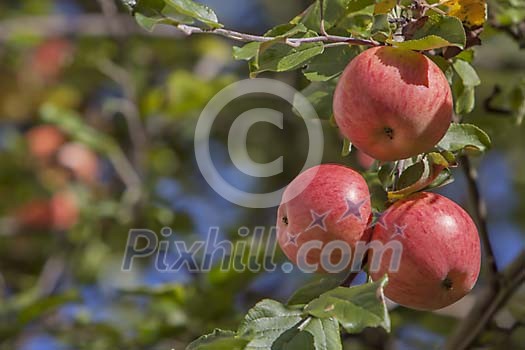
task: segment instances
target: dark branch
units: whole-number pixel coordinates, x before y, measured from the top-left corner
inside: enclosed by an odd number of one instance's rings
[[[483,102],[484,109],[488,112],[508,116],[512,114],[512,112],[508,109],[493,106],[492,104],[494,100],[501,92],[501,88],[499,85],[495,85],[492,92]]]
[[[491,320],[500,309],[505,306],[507,302],[512,296],[518,287],[525,282],[525,252],[522,252],[514,261],[513,263],[504,270],[500,276],[500,288],[490,285],[480,297],[474,307],[457,329],[455,333],[449,340],[447,344],[447,349],[454,350],[461,350],[470,349],[476,340],[487,327]]]
[[[497,286],[498,282],[497,275],[498,271],[492,246],[490,242],[487,221],[487,213],[486,204],[480,193],[479,187],[477,183],[478,173],[472,166],[470,160],[467,156],[462,156],[460,160],[463,170],[467,179],[468,191],[471,202],[474,208],[474,218],[478,226],[480,236],[484,249],[484,256],[487,266],[487,276],[490,284]]]

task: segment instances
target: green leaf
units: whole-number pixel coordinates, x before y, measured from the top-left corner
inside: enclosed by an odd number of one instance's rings
[[[511,110],[513,111],[514,115],[517,125],[521,125],[522,122],[525,116],[525,79],[521,79],[518,85],[515,86],[510,93],[509,99]]]
[[[452,173],[450,169],[444,169],[434,180],[431,184],[428,185],[426,189],[433,189],[445,186],[455,181],[454,180]]]
[[[371,30],[373,26],[374,20],[373,12],[371,7],[355,13],[350,14],[342,19],[337,25],[337,30],[336,34],[347,36],[350,34],[351,36],[358,37],[368,38],[372,35]]]
[[[280,24],[269,30],[263,36],[269,37],[273,37],[282,39],[296,36],[299,34],[303,34],[309,31],[303,24],[286,23],[284,24]]]
[[[405,188],[417,182],[424,175],[425,171],[425,164],[423,160],[411,165],[404,170],[399,178],[397,185],[399,189]]]
[[[216,329],[210,334],[202,336],[188,345],[185,350],[243,350],[247,344],[248,340],[237,337],[236,333],[231,331],[227,331]]]
[[[157,17],[149,17],[145,16],[140,13],[135,13],[135,18],[137,22],[140,26],[148,31],[152,31],[157,24],[161,24],[165,19],[163,16]]]
[[[87,125],[75,111],[63,108],[47,103],[42,106],[40,113],[43,121],[56,125],[64,132],[72,137],[76,140],[89,146],[89,147],[104,153],[109,153],[115,150],[118,146],[112,138]]]
[[[397,4],[397,0],[379,0],[375,6],[374,11],[375,14],[386,14],[392,10]]]
[[[430,16],[424,25],[420,29],[416,31],[411,39],[403,42],[397,42],[390,40],[388,42],[395,46],[413,50],[427,50],[450,46],[464,47],[466,43],[466,35],[461,21],[455,17],[440,15]]]
[[[471,124],[456,123],[452,123],[444,138],[439,142],[438,147],[439,147],[450,152],[456,152],[464,150],[478,152],[483,152],[491,147],[491,142],[489,136],[482,130],[476,126]]]
[[[344,281],[348,274],[349,273],[345,271],[345,272],[323,276],[320,278],[310,282],[306,284],[302,287],[295,291],[293,295],[290,298],[287,303],[289,305],[306,304],[323,293],[339,286]]]
[[[323,294],[318,298],[309,303],[304,310],[311,315],[320,318],[333,318],[337,320],[348,333],[358,333],[367,327],[381,327],[390,332],[390,320],[386,306],[383,290],[388,280],[386,276],[378,281],[348,288],[343,287],[339,287]]]
[[[180,13],[187,16],[194,18],[199,21],[207,25],[212,28],[219,28],[223,26],[218,23],[218,19],[215,13],[209,7],[195,2],[191,0],[164,0],[167,4],[172,6],[174,8]]]
[[[464,86],[477,86],[481,83],[480,79],[477,74],[473,67],[466,61],[457,59],[452,64],[454,69],[462,81]]]
[[[189,24],[193,23],[193,18],[185,15],[177,11],[176,9],[169,5],[163,0],[139,0],[133,8],[133,13],[138,24],[148,31],[152,31],[157,24],[177,24],[181,23],[185,24]]]
[[[316,350],[313,335],[307,332],[299,330],[298,328],[291,328],[279,336],[272,345],[270,350],[294,350],[298,349],[305,350]],[[265,347],[263,349],[270,349]]]
[[[374,16],[373,23],[371,29],[371,33],[372,37],[376,40],[385,41],[391,36],[391,29],[387,14],[379,14]]]
[[[452,66],[449,61],[440,56],[432,55],[431,55],[427,57],[429,57],[442,71],[445,75],[450,86],[451,85],[452,85],[454,73],[454,70]]]
[[[387,188],[393,185],[393,184],[395,180],[395,163],[393,162],[388,162],[386,163],[381,165],[378,172],[378,177],[383,187]]]
[[[241,47],[234,46],[233,49],[233,57],[237,60],[250,60],[257,56],[259,50],[260,44],[259,42],[251,42]]]
[[[244,349],[249,350],[271,349],[273,342],[281,336],[285,332],[299,323],[303,319],[301,311],[289,308],[274,300],[265,299],[257,304],[249,310],[239,328],[238,333],[242,338],[251,339]]]
[[[196,20],[201,22],[211,28],[219,28],[223,26],[218,23],[217,17],[211,9],[204,5],[195,2],[191,0],[139,0],[135,5],[131,6],[134,15],[139,25],[150,31],[158,24],[192,24]]]
[[[319,42],[316,43],[309,43],[303,44],[298,47],[292,47],[284,43],[263,43],[259,50],[259,54],[255,63],[257,68],[250,73],[254,76],[265,71],[271,71],[280,72],[292,70],[300,67],[306,63],[310,59],[324,52],[324,45]]]
[[[455,76],[453,80],[452,89],[453,94],[454,98],[454,110],[457,115],[464,115],[470,113],[474,109],[475,105],[475,92],[474,87],[470,86],[465,86],[460,79]]]
[[[294,350],[298,349],[305,350],[342,350],[339,326],[338,322],[334,319],[330,318],[321,319],[309,317],[293,328],[283,333],[272,345],[271,350]]]
[[[325,49],[323,54],[317,56],[311,60],[303,71],[303,73],[308,80],[313,81],[326,81],[334,78],[341,74],[344,69],[352,59],[360,53],[358,46],[337,46]]]
[[[336,26],[340,21],[348,15],[356,12],[375,4],[375,0],[324,0],[324,9],[325,29],[329,30]],[[294,19],[302,23],[307,27],[317,32],[320,32],[320,2],[317,1],[309,7],[301,17]]]
[[[74,290],[70,290],[62,294],[50,296],[38,299],[33,302],[29,304],[24,306],[20,311],[17,316],[18,320],[17,321],[21,324],[25,324],[41,316],[46,313],[59,307],[67,303],[76,302],[80,301],[81,298],[78,292]]]
[[[300,92],[305,96],[315,109],[320,119],[330,119],[333,113],[333,95],[336,87],[337,81],[335,79],[325,82],[313,82]],[[294,105],[300,101],[294,98]]]
[[[343,140],[343,144],[341,154],[342,157],[346,157],[346,156],[350,155],[350,154],[352,150],[352,144],[348,138],[344,137]]]
[[[276,39],[268,43],[267,46],[273,43],[281,42],[285,42],[285,39],[302,33],[306,33],[307,29],[304,25],[300,24],[293,24],[289,23],[276,26],[265,33],[264,36],[269,37],[273,37]],[[262,44],[261,42],[251,42],[246,44],[242,47],[234,47],[233,50],[234,54],[234,58],[238,60],[250,60],[256,57],[259,53],[260,48]]]
[[[402,42],[395,42],[391,40],[388,42],[397,47],[407,49],[419,51],[435,49],[444,47],[451,46],[451,43],[445,39],[439,36],[435,35],[430,35],[420,39],[415,39]]]
[[[342,346],[341,341],[339,325],[336,319],[331,318],[325,319],[321,319],[313,318],[303,329],[304,331],[309,333],[313,335],[314,339],[315,350],[342,350]]]
[[[456,59],[465,61],[469,63],[473,63],[474,59],[474,50],[472,49],[468,49],[463,51],[454,57]]]
[[[428,154],[422,159],[406,168],[401,175],[394,191],[389,191],[387,195],[390,201],[398,200],[406,197],[414,193],[425,189],[434,182],[444,169],[448,168],[450,165],[446,158],[441,153],[433,152]]]

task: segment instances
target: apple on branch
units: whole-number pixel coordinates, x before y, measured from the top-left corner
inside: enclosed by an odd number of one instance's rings
[[[453,107],[451,90],[447,80],[440,68],[424,55],[413,51],[390,47],[375,47],[365,51],[352,60],[345,69],[339,81],[334,94],[333,107],[335,120],[342,134],[350,140],[352,144],[371,157],[383,161],[391,161],[405,159],[431,150],[445,134],[451,122]]]

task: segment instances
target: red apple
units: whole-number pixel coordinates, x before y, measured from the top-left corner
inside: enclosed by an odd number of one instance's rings
[[[32,58],[32,67],[36,73],[46,80],[50,80],[57,77],[69,58],[72,54],[73,49],[69,41],[58,38],[56,39],[51,39],[44,42],[36,48]]]
[[[408,158],[432,149],[444,135],[448,129],[452,115],[452,95],[447,79],[439,67],[423,54],[408,50],[390,47],[376,47],[364,51],[351,61],[342,74],[335,91],[333,103],[334,116],[341,133],[357,147],[373,158],[384,161],[390,161]]]
[[[57,159],[59,164],[68,169],[74,174],[76,178],[86,183],[94,183],[97,179],[99,167],[98,158],[96,154],[84,145],[72,142],[64,145],[60,148],[57,154]]]
[[[52,157],[56,153],[58,149],[65,141],[65,135],[57,128],[50,125],[43,125],[41,126],[34,127],[27,132],[25,136],[30,153],[36,158],[42,160],[46,160]]]
[[[17,208],[14,213],[14,217],[18,226],[23,229],[36,230],[49,230],[52,226],[53,222],[52,215],[52,211],[48,199],[34,199]]]
[[[434,193],[418,193],[395,203],[384,213],[380,221],[375,225],[372,236],[372,243],[377,242],[384,244],[396,240],[402,244],[402,252],[398,271],[392,271],[391,260],[394,251],[385,249],[383,253],[372,249],[369,262],[371,275],[374,280],[381,278],[384,274],[388,274],[389,282],[385,290],[385,295],[397,303],[414,309],[431,310],[442,308],[456,302],[468,293],[476,283],[479,274],[481,257],[479,236],[475,225],[470,216],[457,204],[445,197]]]
[[[53,228],[59,230],[66,230],[70,228],[76,224],[78,220],[79,214],[76,196],[72,192],[68,191],[63,191],[54,194],[50,201],[51,215],[53,224]]]
[[[324,253],[329,253],[330,262],[336,264],[341,261],[342,253],[352,253],[357,242],[366,239],[365,229],[371,217],[371,207],[369,190],[365,181],[359,173],[345,166],[330,164],[325,164],[308,169],[293,180],[285,190],[277,215],[277,227],[278,241],[283,251],[290,260],[301,268],[305,267],[303,261],[310,265],[317,265],[315,270],[332,272],[320,263],[322,250],[331,242],[339,240],[346,243],[352,250],[345,252],[338,250],[325,250]],[[301,253],[301,247],[307,243],[317,241],[321,246]]]
[[[360,166],[364,169],[367,170],[371,168],[375,161],[376,160],[360,150],[357,149],[357,161]]]

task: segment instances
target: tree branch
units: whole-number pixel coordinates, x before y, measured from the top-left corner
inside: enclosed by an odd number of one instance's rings
[[[123,32],[120,34],[124,34],[125,28],[120,26],[112,20],[118,15],[118,8],[113,0],[97,0],[102,11],[102,13],[106,19],[106,25],[110,33],[114,36],[119,34],[119,32]]]
[[[470,160],[467,156],[462,156],[460,159],[460,163],[462,164],[462,168],[467,179],[468,191],[470,199],[474,207],[474,217],[477,224],[484,251],[484,256],[488,267],[487,271],[488,283],[495,286],[497,288],[499,282],[497,274],[498,274],[494,253],[490,242],[487,224],[487,213],[486,204],[480,193],[479,187],[477,183],[478,173],[472,166]]]
[[[492,113],[508,116],[512,114],[512,111],[508,109],[499,107],[494,107],[492,104],[494,100],[501,92],[501,88],[499,85],[495,85],[491,94],[483,101],[483,105],[486,111]]]
[[[235,31],[221,28],[209,30],[198,27],[181,24],[175,26],[188,35],[195,34],[202,34],[206,33],[218,35],[242,42],[268,42],[277,39],[276,37],[268,37],[242,33]],[[322,42],[325,43],[344,43],[350,45],[381,46],[381,44],[373,40],[360,39],[356,38],[331,35],[326,35],[303,38],[288,38],[287,43],[293,46],[297,46],[301,44],[308,43]]]
[[[525,282],[525,252],[522,252],[499,276],[499,287],[491,285],[487,288],[474,307],[457,329],[455,333],[449,340],[446,348],[452,350],[461,350],[470,349],[478,337],[486,328],[490,321],[501,308],[505,306],[508,301],[519,286]]]

